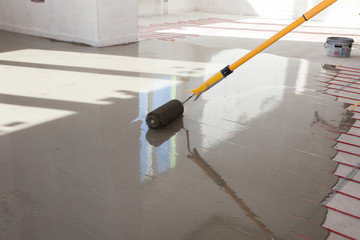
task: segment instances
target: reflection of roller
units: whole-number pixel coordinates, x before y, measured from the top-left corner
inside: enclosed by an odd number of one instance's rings
[[[195,147],[192,151],[190,148],[190,144],[189,131],[184,128],[182,117],[174,121],[163,129],[159,129],[155,130],[153,129],[149,129],[146,135],[147,142],[156,148],[160,146],[181,130],[184,129],[186,130],[187,142],[187,148],[190,153],[186,157],[190,159],[198,166],[219,186],[231,197],[252,221],[271,239],[277,239],[275,235],[270,231],[264,223],[260,221],[257,215],[251,211],[251,210],[237,195],[235,191],[230,188],[226,182],[200,155]]]
[[[184,127],[183,123],[182,118],[177,119],[177,120],[166,126],[166,128],[157,130],[149,129],[146,135],[146,139],[148,143],[155,147],[159,147],[177,133],[183,129],[186,130],[187,142],[187,148],[190,153],[186,157],[190,159],[205,172],[206,175],[210,177],[213,181],[215,183],[219,186],[232,198],[245,213],[245,215],[253,221],[264,233],[270,239],[277,239],[275,235],[271,232],[263,222],[261,222],[256,214],[252,212],[250,208],[245,204],[243,200],[238,197],[235,191],[231,189],[221,175],[214,170],[200,155],[196,148],[190,149],[190,144],[189,131],[187,130]]]
[[[169,124],[164,128],[155,130],[150,128],[147,132],[146,137],[147,142],[153,146],[155,147],[159,147],[160,146],[172,137],[177,133],[184,128],[183,119],[179,118]]]
[[[239,198],[234,190],[230,188],[224,179],[201,157],[196,148],[192,150],[190,148],[189,133],[190,132],[186,131],[187,135],[187,147],[190,154],[187,157],[190,159],[204,171],[207,176],[208,176],[219,186],[232,198],[245,213],[247,217],[248,217],[271,239],[277,239],[275,235],[270,231],[264,223],[260,221],[257,215],[245,204],[243,200]]]

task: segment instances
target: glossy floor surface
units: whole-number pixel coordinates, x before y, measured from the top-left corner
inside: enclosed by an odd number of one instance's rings
[[[330,232],[322,227],[327,211],[321,204],[339,179],[333,174],[338,164],[331,159],[338,153],[333,147],[340,132],[347,132],[354,120],[344,104],[336,102],[336,98],[322,93],[324,87],[314,80],[321,71],[321,62],[341,63],[341,60],[326,57],[322,42],[282,41],[272,48],[254,58],[222,82],[202,95],[200,99],[186,103],[184,115],[161,130],[149,130],[144,121],[146,113],[174,98],[184,100],[189,96],[188,92],[226,65],[232,63],[263,40],[259,39],[220,37],[192,37],[172,42],[149,40],[127,45],[101,49],[4,32],[0,32],[0,114],[0,239],[8,240],[117,239],[173,239],[215,240],[222,239],[325,239]],[[353,58],[344,61],[351,65],[352,61],[359,62],[356,48]]]

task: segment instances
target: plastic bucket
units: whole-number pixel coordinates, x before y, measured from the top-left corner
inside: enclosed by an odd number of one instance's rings
[[[352,45],[354,41],[354,40],[350,38],[336,37],[328,37],[326,42],[325,44],[325,48],[327,48],[327,56],[336,57],[344,57],[342,58],[350,57]]]

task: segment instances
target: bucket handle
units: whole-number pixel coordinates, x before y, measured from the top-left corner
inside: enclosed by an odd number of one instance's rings
[[[325,49],[326,48],[328,47],[328,43],[326,41],[324,44]]]

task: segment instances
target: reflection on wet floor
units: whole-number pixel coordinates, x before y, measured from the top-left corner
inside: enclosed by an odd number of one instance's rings
[[[259,231],[255,231],[249,234],[255,239],[294,239],[300,236],[305,236],[315,239],[324,239],[327,235],[327,231],[319,227],[324,220],[326,210],[319,204],[329,191],[321,186],[332,187],[338,178],[330,174],[336,169],[336,163],[330,160],[337,153],[332,148],[339,133],[348,131],[354,120],[342,104],[338,103],[322,94],[321,89],[313,83],[306,82],[308,73],[303,71],[304,62],[269,55],[261,56],[240,73],[236,73],[230,81],[222,83],[204,95],[202,99],[194,103],[187,103],[184,117],[161,130],[148,130],[143,122],[142,131],[148,131],[140,136],[142,144],[148,151],[142,157],[148,160],[146,165],[152,171],[146,171],[148,180],[158,182],[165,178],[169,181],[170,177],[162,177],[163,173],[175,174],[183,163],[184,147],[191,139],[195,148],[191,151],[188,146],[188,158],[192,159],[201,170],[234,199],[244,198],[239,210],[249,218],[237,227],[243,232],[255,223]],[[176,97],[163,98],[158,104],[149,105],[148,111]],[[226,177],[237,190],[229,189],[228,184],[222,179]],[[209,165],[217,166],[222,174],[220,174]],[[153,103],[157,101],[155,92],[152,98]],[[256,71],[257,66],[263,66],[262,71]],[[254,218],[261,221],[250,223]],[[221,53],[213,57],[230,54]],[[192,137],[185,140],[189,132]],[[250,79],[250,82],[239,78]],[[162,98],[166,94],[159,94]],[[145,135],[147,142],[143,141]],[[214,62],[222,62],[218,59]]]
[[[195,162],[207,175],[233,199],[245,213],[247,217],[253,221],[264,233],[267,237],[271,239],[275,239],[276,237],[267,227],[264,223],[259,220],[258,216],[256,216],[249,207],[245,204],[243,200],[239,198],[234,190],[230,187],[228,185],[224,179],[202,158],[196,148],[190,149],[190,142],[189,133],[187,130],[187,142],[189,154],[187,157]]]
[[[186,102],[184,115],[161,130],[149,130],[144,121],[146,113],[172,99],[185,100],[189,95],[188,91],[246,51],[238,48],[229,50],[207,48],[185,43],[165,43],[148,41],[133,45],[99,49],[41,40],[41,46],[34,38],[4,33],[7,46],[0,46],[0,69],[4,74],[0,81],[4,87],[0,92],[0,112],[6,109],[7,117],[0,121],[0,231],[0,239],[74,239],[300,239],[304,236],[311,239],[325,239],[329,232],[321,227],[327,211],[321,204],[339,178],[332,174],[338,165],[332,159],[337,151],[333,148],[340,133],[348,131],[355,120],[342,103],[334,101],[334,97],[321,93],[325,89],[311,76],[322,66],[314,67],[310,62],[268,54],[261,54],[227,79],[205,93],[199,100]]]

